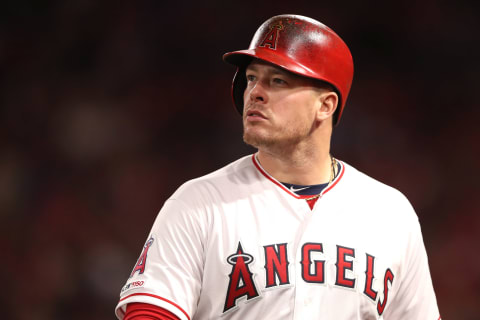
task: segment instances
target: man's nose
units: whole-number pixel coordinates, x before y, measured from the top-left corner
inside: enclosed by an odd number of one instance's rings
[[[268,99],[268,95],[266,91],[265,86],[266,85],[259,81],[258,80],[253,87],[250,92],[250,100],[253,102],[261,102],[266,103]]]

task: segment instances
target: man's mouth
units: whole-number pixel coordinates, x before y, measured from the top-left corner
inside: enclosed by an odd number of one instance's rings
[[[248,110],[246,115],[247,117],[252,119],[254,118],[258,118],[267,119],[266,115],[263,113],[257,110],[253,109],[254,110]]]

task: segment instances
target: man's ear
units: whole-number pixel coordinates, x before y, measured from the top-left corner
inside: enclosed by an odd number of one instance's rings
[[[317,120],[322,121],[324,121],[329,118],[333,118],[333,114],[334,114],[337,108],[339,99],[338,98],[338,94],[333,91],[327,91],[320,93],[318,98],[319,100],[319,107],[317,111]]]

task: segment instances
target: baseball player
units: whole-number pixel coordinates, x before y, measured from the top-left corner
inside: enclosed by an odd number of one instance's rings
[[[337,34],[318,21],[299,15],[279,15],[271,18],[262,24],[255,34],[248,50],[226,53],[223,60],[238,67],[232,85],[233,101],[243,120],[245,142],[257,148],[258,152],[240,159],[208,175],[186,182],[165,203],[156,219],[139,258],[122,290],[116,312],[118,319],[303,319],[383,319],[436,320],[440,319],[418,218],[408,200],[398,191],[371,178],[330,154],[330,141],[333,128],[340,120],[353,78],[353,62],[349,49]]]

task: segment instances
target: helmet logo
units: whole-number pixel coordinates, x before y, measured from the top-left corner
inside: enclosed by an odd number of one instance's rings
[[[279,24],[274,25],[270,26],[270,30],[266,35],[263,40],[260,44],[259,47],[267,47],[271,49],[276,50],[278,40],[279,36],[279,31],[283,29],[283,25]]]

